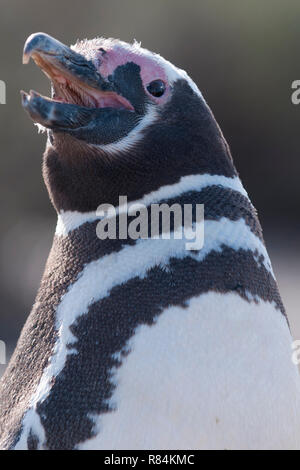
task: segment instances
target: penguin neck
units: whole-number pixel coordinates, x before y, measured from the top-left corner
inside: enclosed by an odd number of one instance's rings
[[[121,195],[114,199],[120,203],[116,207],[108,203],[110,213],[117,215],[120,211],[124,213],[131,207],[137,205],[143,205],[147,207],[153,204],[167,202],[171,202],[177,197],[179,204],[184,194],[194,193],[198,193],[210,187],[217,187],[229,191],[233,191],[243,196],[246,204],[248,200],[248,196],[238,176],[234,175],[230,176],[206,173],[204,174],[192,174],[178,178],[176,183],[163,185],[157,189],[141,195],[138,199],[134,200]],[[56,231],[56,235],[61,236],[65,236],[72,231],[84,224],[99,221],[103,206],[101,203],[100,206],[96,207],[91,211],[87,211],[63,209],[58,211]],[[212,194],[213,198],[216,195]]]
[[[238,177],[227,177],[223,175],[200,174],[184,176],[175,184],[163,186],[159,189],[146,194],[138,200],[131,202],[125,201],[123,196],[119,198],[120,204],[116,207],[106,204],[106,216],[111,222],[110,228],[115,222],[115,228],[112,232],[113,236],[101,237],[99,228],[104,212],[100,206],[93,211],[88,212],[72,211],[59,211],[57,225],[52,250],[49,259],[53,259],[55,270],[60,270],[63,281],[72,284],[88,264],[98,260],[103,260],[103,267],[111,259],[113,267],[114,254],[118,256],[119,252],[142,242],[155,252],[159,242],[151,239],[150,226],[154,221],[148,219],[148,241],[131,238],[129,227],[134,217],[129,214],[132,207],[143,206],[147,212],[148,217],[152,216],[151,209],[152,205],[166,205],[171,208],[175,203],[183,209],[187,204],[194,207],[198,204],[204,205],[205,228],[206,232],[204,251],[208,247],[217,248],[223,244],[227,244],[247,238],[249,244],[258,242],[263,243],[262,231],[254,209]],[[123,224],[121,237],[120,221],[122,217]],[[171,251],[174,240],[169,242]],[[178,242],[178,250],[183,249]],[[159,233],[163,232],[159,226]],[[170,232],[170,239],[174,238]],[[168,239],[163,241],[168,244]]]

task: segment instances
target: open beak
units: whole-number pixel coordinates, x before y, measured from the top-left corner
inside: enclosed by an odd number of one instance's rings
[[[30,35],[25,44],[23,55],[23,63],[27,64],[31,57],[35,62],[51,80],[52,86],[52,98],[47,98],[32,91],[28,94],[22,91],[22,105],[33,120],[47,128],[56,130],[63,129],[74,129],[87,125],[97,111],[111,109],[132,111],[133,107],[126,99],[115,92],[112,83],[104,79],[96,68],[93,62],[45,33],[37,33]]]

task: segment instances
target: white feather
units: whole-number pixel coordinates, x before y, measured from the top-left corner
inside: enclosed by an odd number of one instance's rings
[[[170,307],[161,314],[154,325],[139,326],[127,346],[131,351],[114,374],[115,391],[109,402],[115,411],[93,417],[96,436],[79,445],[79,449],[144,449],[148,450],[171,449],[300,449],[300,385],[297,367],[291,362],[291,336],[284,316],[269,302],[249,303],[233,293],[223,294],[211,292],[191,299],[187,307]]]

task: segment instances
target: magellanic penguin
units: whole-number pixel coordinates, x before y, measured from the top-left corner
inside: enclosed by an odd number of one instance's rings
[[[24,62],[31,57],[52,80],[52,100],[33,92],[22,94],[23,106],[34,121],[47,130],[48,139],[43,161],[43,174],[52,203],[58,214],[56,233],[37,297],[0,386],[0,440],[2,449],[283,449],[300,447],[300,383],[297,370],[291,359],[291,335],[256,213],[239,179],[227,144],[210,110],[196,85],[187,74],[158,55],[133,44],[111,39],[83,40],[70,48],[43,33],[30,35],[25,45]],[[123,206],[118,205],[120,196],[148,207],[153,204],[204,204],[204,244],[200,250],[187,250],[182,239],[120,237],[100,239],[97,234],[99,204],[115,206],[119,225]]]

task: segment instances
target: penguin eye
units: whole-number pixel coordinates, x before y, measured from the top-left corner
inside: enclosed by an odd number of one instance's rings
[[[162,80],[158,79],[151,82],[150,83],[147,87],[148,92],[152,95],[156,97],[160,97],[164,94],[165,90],[166,87],[164,82]]]

